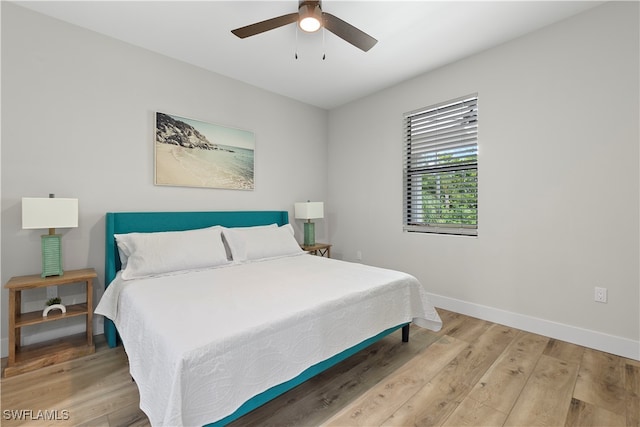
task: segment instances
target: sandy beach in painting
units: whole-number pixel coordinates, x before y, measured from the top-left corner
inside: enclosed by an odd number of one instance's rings
[[[253,150],[229,146],[219,146],[220,150],[208,150],[189,148],[171,144],[155,143],[156,157],[156,185],[166,185],[200,187],[209,187],[252,190],[254,186],[253,167]]]

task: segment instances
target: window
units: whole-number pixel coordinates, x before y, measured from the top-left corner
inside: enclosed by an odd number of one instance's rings
[[[411,231],[444,234],[477,235],[478,219],[478,190],[477,135],[478,109],[477,95],[472,95],[434,106],[406,113],[404,117],[404,230]]]

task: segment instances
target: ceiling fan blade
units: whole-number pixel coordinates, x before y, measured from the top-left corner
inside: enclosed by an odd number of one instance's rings
[[[239,38],[244,38],[262,33],[297,21],[299,16],[300,15],[296,12],[256,23],[232,30],[231,32]]]
[[[348,23],[333,15],[325,12],[323,12],[324,27],[329,31],[365,52],[372,48],[377,42],[377,40],[369,35]]]

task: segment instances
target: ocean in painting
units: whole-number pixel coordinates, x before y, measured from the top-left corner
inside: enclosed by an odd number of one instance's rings
[[[203,187],[250,190],[254,190],[254,150],[250,149],[227,145],[216,144],[217,149],[186,148],[182,146],[163,143],[156,143],[156,184],[163,185],[169,185]]]

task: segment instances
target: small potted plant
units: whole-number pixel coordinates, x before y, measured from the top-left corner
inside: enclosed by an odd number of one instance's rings
[[[47,317],[48,313],[52,310],[57,309],[61,310],[62,313],[66,313],[66,307],[62,304],[61,303],[61,298],[59,297],[55,297],[48,300],[47,299],[46,306],[47,306],[43,311],[42,317]]]

